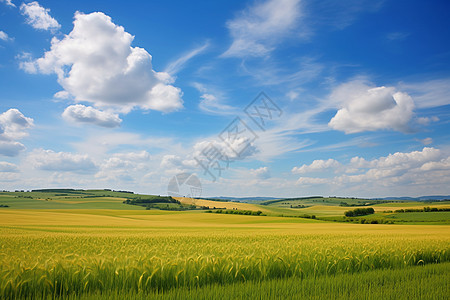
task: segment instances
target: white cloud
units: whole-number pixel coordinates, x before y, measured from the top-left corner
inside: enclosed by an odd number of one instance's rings
[[[11,39],[8,35],[8,34],[3,31],[0,30],[0,40],[7,41],[11,40]]]
[[[429,161],[433,161],[440,158],[441,154],[440,150],[430,147],[426,147],[421,151],[415,151],[407,153],[397,152],[393,154],[389,154],[387,157],[383,157],[371,161],[370,166],[378,169],[382,168],[386,168],[390,169],[395,168],[409,169],[410,168],[417,167]]]
[[[142,172],[146,172],[150,168],[149,163],[151,158],[150,154],[146,151],[139,151],[141,152],[136,152],[116,153],[107,159],[106,158],[100,166],[100,170],[95,177],[101,179],[117,181],[134,181],[136,177],[142,176]]]
[[[189,171],[194,169],[197,167],[197,163],[195,160],[191,159],[185,159],[177,155],[174,155],[170,154],[168,155],[164,155],[161,160],[160,167],[163,172],[167,174],[177,174]]]
[[[146,151],[140,151],[142,152],[119,153],[113,154],[111,158],[106,159],[102,165],[102,169],[113,170],[121,169],[134,170],[141,169],[145,168],[146,162],[150,161],[150,154]]]
[[[397,131],[406,132],[410,131],[409,123],[413,115],[414,103],[411,97],[407,93],[398,92],[392,87],[372,87],[363,81],[357,80],[339,86],[331,93],[330,100],[341,107],[336,114],[330,121],[328,125],[333,129],[343,131],[346,133],[354,133],[366,131],[371,131],[392,129]]]
[[[400,83],[398,87],[405,91],[413,97],[414,101],[418,108],[426,108],[437,107],[446,105],[450,105],[450,78],[439,79],[419,82]]]
[[[203,111],[208,113],[220,115],[231,115],[229,114],[237,115],[238,111],[233,107],[223,103],[222,99],[224,98],[223,93],[214,89],[209,88],[202,84],[194,81],[193,85],[201,94],[200,96],[201,100],[199,104],[199,108]]]
[[[185,54],[176,60],[172,62],[166,67],[165,72],[171,75],[173,75],[179,72],[186,64],[186,63],[194,57],[202,53],[209,47],[209,43],[207,42],[201,46],[194,49]]]
[[[0,155],[11,156],[16,156],[21,150],[25,149],[24,145],[17,141],[28,135],[27,129],[28,129],[34,126],[33,119],[24,116],[19,110],[15,109],[10,109],[0,115]]]
[[[14,164],[7,162],[0,162],[0,172],[9,172],[14,173],[19,171],[17,166]]]
[[[86,173],[84,174],[95,173],[97,170],[97,166],[88,155],[76,154],[71,153],[67,152],[55,152],[51,150],[35,149],[29,155],[28,159],[33,167],[40,170],[61,172],[65,172]]]
[[[257,169],[252,169],[250,170],[251,174],[255,176],[258,179],[267,179],[271,177],[270,172],[268,168],[269,167],[261,167]]]
[[[422,165],[420,169],[425,171],[436,170],[450,170],[450,156],[439,161],[428,162]]]
[[[21,139],[29,134],[25,130],[31,128],[34,124],[33,119],[26,117],[17,109],[10,109],[0,115],[0,129],[1,127],[0,135],[1,133],[0,139],[5,139],[14,140]]]
[[[25,149],[25,147],[22,143],[14,141],[4,141],[0,140],[0,155],[9,156],[15,156],[19,154],[19,152]]]
[[[133,107],[137,107],[165,112],[174,111],[183,108],[182,93],[180,89],[170,85],[173,80],[168,73],[152,71],[152,57],[145,49],[131,46],[134,37],[125,31],[123,27],[114,24],[110,17],[100,12],[88,14],[76,13],[73,30],[61,40],[53,37],[51,48],[44,56],[33,62],[36,70],[46,74],[57,73],[59,84],[78,101],[92,102],[95,106],[113,108],[123,112],[129,112]],[[28,70],[33,70],[29,66]]]
[[[211,94],[205,93],[200,96],[201,100],[199,104],[199,108],[204,111],[210,113],[216,114],[225,115],[233,114],[236,110],[231,106],[224,104],[222,104],[218,98],[215,95]]]
[[[418,141],[425,145],[429,145],[433,143],[433,139],[430,137],[429,137],[422,139],[418,139]]]
[[[330,181],[326,178],[319,178],[305,177],[301,177],[297,180],[297,184],[304,185],[310,185],[325,184],[329,182]]]
[[[17,60],[18,58],[20,70],[21,69],[28,73],[35,73],[37,72],[37,68],[35,62],[33,61],[31,53],[27,52],[22,52],[15,56]]]
[[[61,26],[55,19],[51,17],[49,13],[51,9],[47,9],[41,6],[37,1],[35,1],[28,3],[24,3],[20,6],[20,10],[22,14],[26,17],[26,22],[36,29],[45,30],[50,30],[54,31],[60,28]]]
[[[13,7],[17,7],[16,6],[12,1],[13,0],[0,0],[0,2],[2,2],[9,6]]]
[[[76,105],[72,105],[66,108],[62,114],[63,118],[71,122],[80,123],[84,123],[93,124],[104,127],[111,128],[120,126],[121,120],[117,114],[112,113],[99,110],[92,107],[78,104]]]
[[[448,189],[450,174],[450,155],[444,153],[438,149],[429,147],[425,147],[421,151],[403,152],[399,152],[375,159],[369,160],[359,157],[353,157],[348,164],[341,164],[339,171],[341,173],[333,177],[322,178],[300,177],[296,183],[304,185],[320,184],[324,186],[324,190],[338,187],[342,190],[350,191],[354,187],[359,191],[376,195],[387,194],[393,189],[397,194],[402,190],[409,194],[410,196],[411,192],[418,193],[434,193],[433,188],[440,191]]]
[[[66,91],[62,90],[64,91],[60,91],[56,93],[55,93],[53,97],[57,99],[68,99],[70,98],[70,94]]]
[[[244,137],[229,138],[224,141],[220,140],[204,140],[196,143],[193,148],[194,150],[194,157],[201,158],[205,156],[206,152],[208,156],[213,154],[224,160],[229,162],[237,160],[242,160],[250,157],[256,154],[258,150],[248,137]]]
[[[269,0],[264,2],[258,2],[254,5],[249,7],[240,13],[238,17],[227,22],[227,26],[233,39],[232,43],[228,50],[222,55],[228,57],[235,56],[239,57],[252,56],[266,56],[274,49],[277,44],[292,32],[295,28],[301,15],[300,8],[300,0]]]
[[[304,164],[300,167],[295,167],[292,169],[292,173],[295,174],[302,174],[312,172],[319,172],[330,169],[339,167],[342,165],[337,161],[331,158],[327,160],[315,160],[309,165]]]
[[[19,180],[20,178],[19,174],[15,173],[7,172],[0,172],[0,182],[15,182]]]

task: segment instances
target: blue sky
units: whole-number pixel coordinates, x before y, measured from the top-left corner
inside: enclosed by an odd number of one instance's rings
[[[315,1],[309,0],[216,1],[32,1],[0,0],[0,188],[8,190],[57,187],[125,189],[143,193],[166,194],[169,181],[175,175],[186,172],[196,174],[202,182],[203,196],[264,196],[287,197],[314,195],[332,195],[369,197],[450,194],[450,147],[449,143],[450,83],[450,4],[446,1]]]

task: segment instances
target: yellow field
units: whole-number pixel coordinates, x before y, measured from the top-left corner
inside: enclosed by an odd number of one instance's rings
[[[9,209],[0,211],[0,298],[21,298],[26,295],[38,298],[62,295],[93,295],[106,292],[123,293],[125,299],[133,297],[129,293],[151,293],[185,287],[205,287],[215,283],[223,285],[286,278],[315,278],[319,276],[360,273],[379,270],[407,268],[418,265],[450,262],[450,225],[398,225],[330,223],[311,219],[218,214],[199,211],[174,212],[150,210],[115,210],[63,209],[43,210]]]
[[[184,197],[174,197],[174,198],[182,203],[187,204],[194,204],[197,206],[207,206],[213,208],[213,207],[220,208],[230,209],[247,210],[257,211],[259,210],[263,212],[271,212],[271,211],[263,207],[247,203],[229,202],[215,201],[199,199],[196,199]]]

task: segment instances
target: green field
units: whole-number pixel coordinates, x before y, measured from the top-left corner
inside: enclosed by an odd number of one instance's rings
[[[380,211],[365,218],[404,218],[393,224],[360,224],[295,217],[311,209],[320,217],[335,216],[343,218],[343,212],[349,208],[327,203],[303,208],[277,207],[275,202],[269,205],[211,201],[218,207],[229,205],[227,209],[264,210],[266,216],[206,213],[202,210],[168,211],[123,204],[124,199],[135,199],[143,195],[103,191],[75,191],[67,193],[2,193],[0,203],[10,206],[0,208],[0,298],[7,299],[37,298],[106,299],[252,299],[447,299],[450,286],[447,279],[450,274],[450,238],[447,212],[384,213]],[[205,205],[209,203],[196,200],[184,199],[187,204]],[[279,217],[280,211],[287,215],[292,209],[292,217]],[[427,204],[445,207],[449,203]],[[398,202],[396,208],[405,202]]]

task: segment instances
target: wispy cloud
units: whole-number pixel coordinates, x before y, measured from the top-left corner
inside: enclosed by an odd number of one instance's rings
[[[409,35],[410,37],[410,33],[402,32],[392,32],[386,35],[387,39],[391,41],[400,41],[406,39]]]
[[[203,45],[191,50],[180,57],[174,61],[168,64],[168,65],[165,70],[165,72],[171,75],[174,75],[180,71],[184,68],[188,61],[204,52],[210,46],[209,42],[205,42]]]
[[[250,76],[255,80],[257,84],[265,86],[270,86],[283,85],[283,89],[287,86],[294,86],[297,88],[305,84],[315,80],[322,74],[325,68],[324,64],[319,62],[315,59],[310,57],[303,57],[298,59],[292,63],[291,68],[287,69],[279,66],[275,60],[265,60],[261,62],[247,62],[245,61],[240,64],[241,69],[245,74]]]
[[[400,88],[408,92],[413,98],[417,107],[420,108],[426,108],[437,107],[450,104],[450,78],[444,78],[440,79],[430,80],[425,81],[415,82],[402,82],[398,84],[399,88]]]
[[[200,97],[199,108],[203,111],[210,114],[221,115],[236,115],[241,112],[236,108],[229,105],[223,103],[225,97],[223,92],[211,87],[207,87],[203,84],[194,81],[193,86],[201,93]]]
[[[295,28],[301,16],[300,0],[269,0],[264,2],[257,2],[240,13],[236,18],[227,22],[227,26],[233,39],[231,46],[221,55],[225,57],[267,56],[274,48],[277,44],[288,36]]]
[[[11,7],[16,7],[16,5],[11,1],[13,0],[0,0],[0,2],[2,2]]]
[[[341,30],[351,25],[364,13],[377,12],[383,7],[385,0],[348,0],[344,1],[336,0],[325,0],[321,1],[313,1],[307,2],[305,10],[308,10],[309,14],[306,18],[308,23],[314,26],[322,26],[339,30]]]

